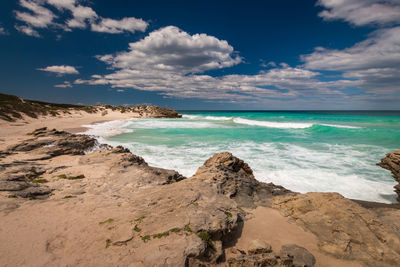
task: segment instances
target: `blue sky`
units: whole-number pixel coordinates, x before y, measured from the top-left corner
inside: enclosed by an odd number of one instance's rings
[[[335,0],[305,1],[287,0],[255,1],[141,1],[31,0],[7,1],[0,2],[0,92],[44,101],[91,104],[106,103],[123,105],[152,104],[182,109],[400,109],[400,0]]]

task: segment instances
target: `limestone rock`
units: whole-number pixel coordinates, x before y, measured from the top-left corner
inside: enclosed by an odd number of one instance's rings
[[[251,255],[255,254],[268,253],[272,252],[272,248],[271,245],[266,242],[262,240],[253,240],[250,244],[248,249],[248,253]]]
[[[263,266],[261,267],[278,266],[283,266],[280,263],[279,258],[273,253],[261,253],[263,254],[245,255],[241,255],[235,258],[232,258],[228,259],[228,265],[231,267],[256,267]]]
[[[316,261],[314,256],[306,249],[302,247],[298,246],[294,244],[290,244],[282,246],[280,253],[280,257],[281,261],[286,262],[284,263],[292,261],[291,265],[289,266],[298,267],[312,267],[315,265]]]
[[[247,254],[245,252],[239,251],[232,253],[230,258],[227,261],[229,266],[232,267],[247,266],[245,267],[274,266],[303,267],[313,267],[316,261],[313,255],[304,248],[293,244],[283,245],[279,255],[276,255],[272,250],[270,245],[263,241],[258,240],[254,240],[249,247]]]
[[[12,146],[7,149],[10,152],[26,152],[36,150],[35,152],[45,154],[49,158],[61,155],[83,155],[87,151],[95,146],[97,142],[95,139],[85,135],[79,135],[71,134],[65,131],[49,130],[45,127],[36,130],[29,134],[34,137],[26,140],[19,144]]]
[[[285,194],[291,192],[280,186],[277,186],[271,183],[268,184],[260,182],[255,179],[252,171],[248,164],[239,159],[228,152],[224,152],[216,154],[206,161],[197,171],[191,179],[202,179],[210,183],[217,188],[219,193],[226,195],[236,201],[240,207],[249,207],[254,208],[257,204],[264,203],[262,204],[268,203],[269,199],[273,196]]]
[[[392,172],[393,177],[398,183],[399,184],[394,187],[398,196],[397,199],[400,203],[400,150],[396,150],[396,151],[386,154],[386,158],[381,159],[381,162],[377,164],[381,167],[386,169]]]
[[[279,210],[285,216],[291,217],[295,222],[316,235],[319,241],[319,246],[322,251],[340,258],[351,260],[357,260],[362,261],[370,265],[382,266],[391,265],[400,266],[400,232],[398,231],[400,224],[400,213],[396,210],[390,209],[380,213],[371,209],[367,209],[352,201],[336,193],[309,193],[305,194],[290,195],[274,197],[274,207]]]
[[[162,118],[180,118],[183,116],[179,114],[174,110],[160,107],[156,106],[137,106],[131,108],[132,111],[137,112],[139,113],[141,117],[145,117]]]

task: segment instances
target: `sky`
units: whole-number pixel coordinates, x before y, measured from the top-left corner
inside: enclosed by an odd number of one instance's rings
[[[400,109],[400,0],[281,0],[257,1],[221,0],[217,1],[103,0],[1,0],[0,8],[0,92],[30,99],[62,103],[130,105],[151,104],[183,110],[225,109],[230,110],[396,110]]]

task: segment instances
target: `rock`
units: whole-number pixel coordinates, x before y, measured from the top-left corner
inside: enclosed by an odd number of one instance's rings
[[[46,154],[48,158],[49,158],[61,155],[83,155],[87,151],[93,148],[97,143],[95,139],[85,135],[77,135],[62,131],[58,131],[54,129],[50,130],[44,127],[36,130],[29,134],[34,136],[34,138],[26,140],[19,144],[12,146],[7,149],[8,152],[26,152],[35,150],[36,153]]]
[[[274,196],[290,193],[290,191],[280,186],[277,186],[272,183],[268,184],[260,182],[255,179],[252,171],[248,164],[239,159],[228,152],[225,152],[216,154],[206,161],[197,171],[192,178],[202,179],[210,183],[217,188],[219,193],[227,196],[235,200],[240,207],[247,207],[254,208],[259,204],[264,204],[268,203],[270,198]]]
[[[252,240],[248,248],[248,253],[251,255],[264,253],[268,253],[272,252],[272,248],[271,245],[262,240]]]
[[[316,261],[314,256],[306,249],[302,247],[298,246],[294,244],[290,244],[282,246],[280,253],[280,257],[283,262],[288,262],[292,261],[291,265],[289,266],[298,267],[312,267],[315,265]]]
[[[258,267],[263,266],[261,267],[276,266],[283,266],[279,264],[280,262],[278,257],[273,253],[261,253],[263,254],[247,255],[241,255],[235,258],[232,258],[228,259],[228,265],[231,267]]]
[[[270,245],[263,241],[258,240],[254,240],[249,247],[247,254],[240,251],[234,251],[231,253],[231,257],[227,260],[229,266],[232,267],[246,266],[250,267],[269,266],[278,266],[301,267],[313,267],[316,261],[313,255],[304,248],[293,244],[287,245],[283,245],[279,255],[276,255],[272,250]]]
[[[392,172],[392,175],[395,180],[399,184],[394,187],[397,194],[398,195],[397,199],[400,203],[400,150],[396,150],[396,151],[386,154],[386,158],[381,159],[381,162],[377,164],[381,167],[386,169]]]
[[[398,230],[400,226],[400,212],[395,209],[385,209],[381,212],[373,209],[366,209],[353,201],[345,198],[337,193],[308,193],[306,194],[288,195],[275,197],[273,207],[281,211],[283,215],[291,218],[299,225],[316,235],[318,239],[318,245],[321,250],[326,253],[342,259],[362,261],[368,265],[382,266],[389,265],[400,266],[400,233]]]
[[[37,186],[31,186],[22,190],[15,192],[15,196],[16,195],[23,198],[29,198],[33,199],[40,198],[44,198],[48,197],[48,195],[52,193],[53,190],[50,188],[46,186],[41,186],[35,185]]]
[[[160,107],[156,106],[136,106],[129,109],[140,114],[141,117],[165,118],[180,118],[183,116],[179,114],[174,110]]]

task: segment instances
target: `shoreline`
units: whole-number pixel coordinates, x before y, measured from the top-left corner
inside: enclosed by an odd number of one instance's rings
[[[88,135],[84,133],[92,129],[82,125],[90,125],[108,122],[133,119],[138,119],[142,118],[138,114],[132,113],[123,113],[116,111],[108,110],[108,115],[103,115],[100,113],[88,113],[80,111],[74,112],[70,114],[55,116],[42,116],[35,118],[24,117],[23,120],[19,120],[14,122],[9,122],[0,120],[0,150],[5,148],[22,140],[26,139],[26,134],[39,128],[46,127],[49,129],[55,129],[65,131],[74,134],[81,134]],[[396,202],[382,202],[359,199],[347,198],[367,208],[376,207],[392,207],[398,209],[400,208],[400,203]],[[100,142],[99,137],[95,136],[91,136],[93,137]],[[10,139],[9,142],[5,142],[6,139]],[[317,191],[311,191],[314,192],[324,193]]]
[[[316,266],[363,266],[363,262],[380,262],[377,255],[364,252],[375,246],[389,253],[390,244],[374,242],[375,231],[387,238],[393,223],[397,223],[399,205],[394,205],[347,199],[336,193],[295,193],[278,186],[257,181],[248,165],[229,153],[216,154],[204,163],[193,176],[187,179],[174,171],[148,166],[142,158],[121,147],[107,148],[84,155],[85,146],[95,140],[87,135],[76,135],[49,130],[58,125],[63,129],[82,129],[76,124],[91,124],[108,121],[126,119],[125,115],[106,120],[97,114],[84,118],[81,113],[64,118],[43,118],[28,123],[12,122],[8,128],[0,124],[0,138],[8,140],[4,133],[15,133],[9,145],[15,146],[0,159],[15,176],[28,171],[28,175],[34,175],[34,180],[45,182],[32,187],[38,194],[46,193],[47,197],[39,195],[39,199],[29,200],[12,193],[0,192],[0,217],[4,223],[7,234],[0,237],[0,255],[10,265],[19,265],[28,261],[34,266],[53,264],[58,265],[91,264],[95,255],[99,256],[96,262],[112,266],[117,262],[124,265],[130,262],[156,265],[174,254],[173,262],[179,265],[189,258],[192,265],[209,262],[213,267],[219,260],[219,255],[225,255],[227,262],[253,261],[252,255],[240,252],[248,249],[258,238],[270,242],[273,252],[267,255],[276,261],[280,260],[279,252],[287,243],[300,245],[317,260]],[[217,249],[201,248],[205,243],[199,243],[198,233],[204,233],[205,228],[212,237],[209,242]],[[342,248],[342,242],[347,243],[347,236],[362,246],[353,248],[355,253]],[[42,145],[43,140],[56,140],[54,145]],[[376,230],[370,223],[378,220],[381,225]],[[40,128],[51,125],[50,129],[31,131],[31,128]],[[359,240],[360,229],[367,238]],[[195,252],[186,253],[188,245]],[[392,260],[389,255],[384,261],[388,263]],[[229,237],[228,232],[235,233],[235,237]],[[18,164],[21,160],[27,162],[22,166]],[[195,253],[199,258],[192,258],[191,253]],[[334,231],[340,231],[340,235],[336,236]],[[85,253],[79,248],[85,246]],[[29,248],[34,242],[35,248]],[[261,253],[258,257],[267,257]],[[327,241],[330,245],[325,247]]]

